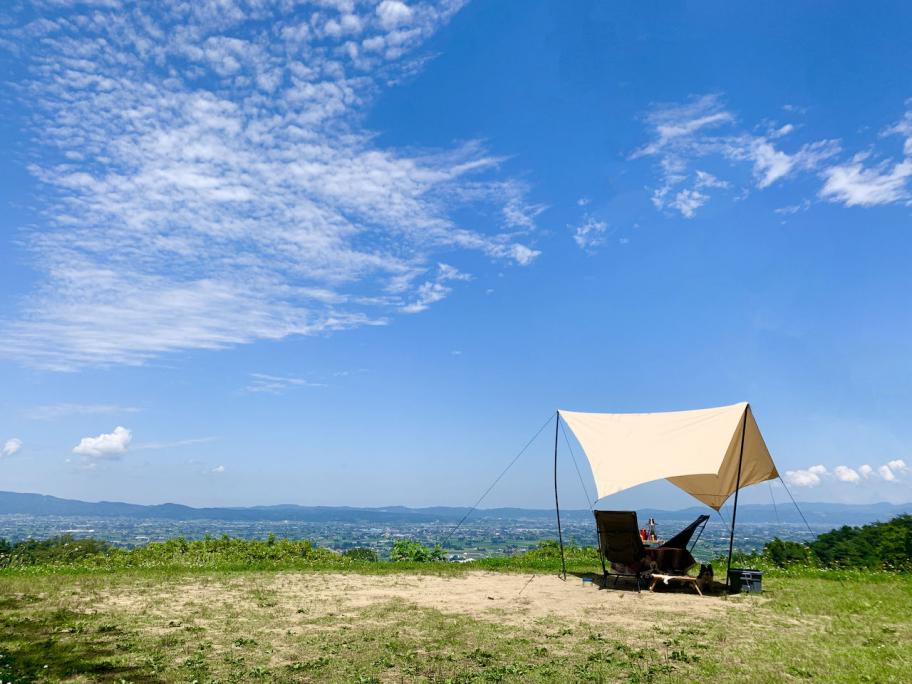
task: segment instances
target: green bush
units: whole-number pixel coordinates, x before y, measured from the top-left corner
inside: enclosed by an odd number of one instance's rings
[[[779,567],[784,567],[792,565],[809,565],[816,564],[816,558],[810,548],[805,544],[792,541],[784,541],[777,537],[765,545],[762,556],[767,561]]]
[[[378,562],[379,558],[377,552],[371,548],[361,547],[357,547],[351,549],[345,550],[342,554],[343,557],[356,561],[369,562]]]
[[[424,562],[441,561],[445,560],[445,556],[443,551],[439,544],[436,545],[431,549],[416,541],[403,539],[394,542],[390,555],[390,560],[396,562],[416,562],[420,563]]]
[[[900,515],[887,522],[878,522],[860,527],[845,526],[819,535],[816,539],[805,544],[775,539],[765,545],[761,558],[779,567],[796,566],[912,572],[912,515]]]
[[[71,564],[87,558],[106,553],[112,549],[111,545],[105,542],[93,539],[74,539],[71,535],[66,534],[43,540],[26,540],[13,544],[4,539],[0,539],[0,567],[35,565]]]
[[[912,571],[912,515],[899,515],[888,522],[878,522],[860,527],[851,527],[845,526],[820,535],[809,546],[821,564],[829,567],[879,569],[891,571]]]
[[[536,547],[523,554],[527,558],[531,559],[550,560],[560,560],[561,556],[561,552],[559,542],[555,540],[544,540],[539,542]],[[598,550],[594,547],[581,547],[574,544],[564,544],[564,555],[565,559],[582,560],[598,560]]]

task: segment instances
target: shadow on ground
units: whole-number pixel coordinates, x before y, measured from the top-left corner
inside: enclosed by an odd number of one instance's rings
[[[94,681],[158,682],[162,680],[129,663],[130,640],[115,626],[95,623],[85,615],[62,609],[41,610],[41,600],[36,596],[21,595],[0,597],[0,682],[17,684],[39,680],[56,680],[82,676]],[[27,615],[17,609],[29,610]]]

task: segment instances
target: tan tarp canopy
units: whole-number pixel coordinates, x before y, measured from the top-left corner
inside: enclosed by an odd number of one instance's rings
[[[590,413],[558,411],[576,437],[590,462],[599,498],[651,481],[666,479],[717,511],[736,489],[743,428],[744,444],[740,483],[742,487],[776,478],[778,474],[747,402],[729,406],[677,412],[631,414]]]

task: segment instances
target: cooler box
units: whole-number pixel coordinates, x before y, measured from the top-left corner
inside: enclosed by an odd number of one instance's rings
[[[760,593],[762,590],[762,571],[754,569],[732,568],[728,571],[729,587],[729,593],[736,593],[745,592],[752,593]]]

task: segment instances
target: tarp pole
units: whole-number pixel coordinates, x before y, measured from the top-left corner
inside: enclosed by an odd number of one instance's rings
[[[558,442],[558,435],[560,419],[559,411],[556,410],[555,417],[554,463],[554,485],[555,503],[557,522],[557,526],[561,556],[562,574],[564,580],[566,580],[566,569],[559,508],[557,470]]]
[[[726,576],[726,587],[730,587],[730,579],[729,575],[733,551],[733,543],[737,510],[738,497],[742,467],[743,455],[746,431],[746,424],[747,416],[750,406],[748,405],[745,409],[742,425],[739,459],[732,522],[730,534],[730,540]]]

